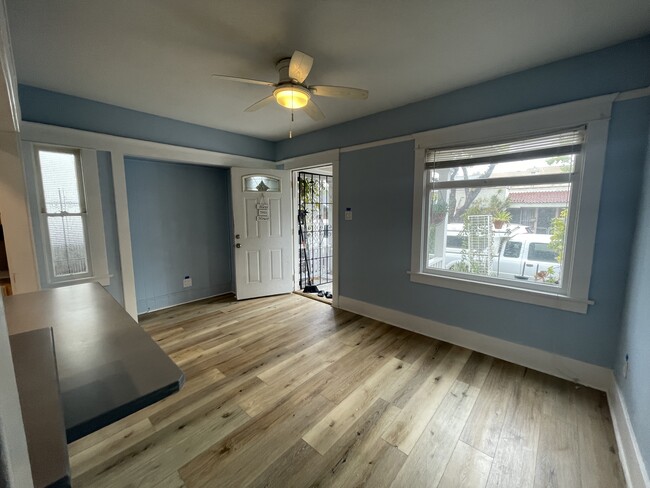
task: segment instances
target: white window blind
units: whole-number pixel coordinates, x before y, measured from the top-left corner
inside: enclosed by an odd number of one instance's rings
[[[434,168],[441,169],[460,166],[484,164],[497,161],[501,162],[528,159],[552,157],[580,153],[584,140],[584,128],[522,139],[488,144],[445,148],[428,149],[425,154],[425,167],[429,169]]]
[[[78,152],[73,151],[42,149],[37,150],[42,192],[41,197],[41,212],[46,221],[50,252],[51,270],[55,279],[72,276],[84,275],[89,273],[88,247],[86,227],[86,212],[80,161]]]

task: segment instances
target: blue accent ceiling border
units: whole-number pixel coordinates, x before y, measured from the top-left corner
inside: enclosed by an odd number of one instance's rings
[[[145,113],[91,100],[21,84],[18,88],[22,117],[24,121],[41,123],[155,142],[270,160],[274,160],[275,150],[273,142],[238,134]]]

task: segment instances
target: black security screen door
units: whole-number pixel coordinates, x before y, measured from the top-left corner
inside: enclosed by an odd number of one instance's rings
[[[332,256],[333,246],[332,224],[333,210],[333,187],[332,176],[318,174],[306,172],[298,172],[298,221],[300,289],[309,292],[317,291],[316,286],[332,282],[332,274],[333,260]]]

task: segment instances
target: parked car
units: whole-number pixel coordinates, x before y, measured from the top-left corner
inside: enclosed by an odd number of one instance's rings
[[[447,225],[447,231],[445,252],[444,261],[444,267],[448,269],[450,265],[462,259],[462,253],[464,246],[465,237],[463,235],[463,224],[459,223],[451,223]],[[493,249],[497,252],[500,247],[502,242],[515,236],[522,234],[531,233],[530,228],[519,224],[508,224],[501,229],[493,231]]]
[[[520,234],[510,239],[503,245],[500,253],[493,261],[493,271],[497,277],[522,280],[550,282],[559,282],[561,275],[561,266],[558,262],[556,252],[549,247],[551,235],[543,234]]]
[[[557,261],[557,254],[549,247],[550,235],[544,234],[533,234],[525,232],[517,233],[513,236],[495,233],[493,248],[492,269],[492,275],[496,277],[524,281],[533,281],[551,283],[558,283],[561,277],[561,266]],[[464,261],[463,251],[464,239],[461,232],[448,231],[447,247],[445,251],[445,269],[462,270]]]

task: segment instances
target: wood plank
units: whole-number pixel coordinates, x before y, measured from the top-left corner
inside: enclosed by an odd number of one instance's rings
[[[396,353],[395,357],[407,363],[413,363],[429,350],[433,343],[439,341],[414,333],[410,333],[404,340],[399,352]]]
[[[543,415],[537,456],[534,483],[534,488],[549,488],[576,487],[581,486],[580,460],[578,434],[577,425],[564,422],[557,418]]]
[[[370,378],[328,413],[310,430],[302,438],[321,454],[325,454],[336,442],[367,410],[380,396],[383,389],[399,379],[404,373],[404,363],[397,359],[393,358],[381,368]]]
[[[473,352],[458,377],[458,381],[465,383],[469,385],[480,389],[483,385],[491,369],[494,362],[494,358],[477,352]]]
[[[408,402],[383,437],[388,443],[397,447],[406,454],[410,453],[417,441],[424,431],[436,410],[451,388],[460,372],[469,358],[471,351],[460,347],[454,346],[434,370],[429,377]]]
[[[618,455],[618,451],[605,393],[585,388],[577,390],[576,401],[580,411],[585,413],[578,416],[577,423],[581,478],[583,487],[603,488],[607,487],[616,488],[626,486]]]
[[[249,417],[233,403],[220,408],[212,410],[199,417],[194,418],[186,424],[175,429],[169,429],[152,437],[149,442],[138,451],[130,453],[100,472],[74,478],[74,486],[82,488],[87,486],[95,488],[112,487],[126,488],[131,487],[156,487],[167,478],[173,475],[183,465],[198,455],[217,441],[249,421]]]
[[[145,418],[129,427],[95,442],[91,445],[70,455],[70,461],[74,478],[79,478],[103,471],[123,457],[139,450],[141,446],[150,442],[150,436],[156,431],[149,419]]]
[[[452,347],[450,344],[434,340],[419,358],[412,362],[408,368],[406,374],[401,382],[394,384],[394,389],[385,391],[383,398],[391,402],[400,408],[403,408],[424,383],[447,355]]]
[[[497,446],[491,471],[488,480],[487,487],[492,488],[508,486],[516,486],[522,488],[533,487],[535,478],[537,452],[541,427],[542,398],[537,390],[529,385],[525,377],[517,386],[516,392],[508,406],[502,430]]]
[[[492,463],[492,458],[459,440],[437,488],[485,488]]]
[[[315,486],[323,487],[330,486],[377,486],[364,483],[373,471],[379,458],[385,461],[386,470],[390,470],[390,465],[400,467],[404,460],[404,455],[381,441],[380,436],[384,428],[389,424],[396,414],[398,409],[382,400],[377,400],[323,457],[302,439],[292,446],[280,459],[261,474],[250,486],[255,487]],[[387,447],[399,452],[399,459],[391,464],[383,452]]]
[[[357,388],[359,384],[363,383],[392,358],[399,347],[400,337],[395,334],[384,334],[372,343],[354,347],[352,351],[326,369],[335,376],[334,381],[321,393],[333,403],[339,403]]]
[[[389,486],[391,481],[405,461],[406,456],[395,448],[384,442],[381,438],[382,433],[388,427],[399,412],[399,409],[380,399],[375,402],[381,415],[371,416],[364,425],[353,425],[346,435],[338,441],[332,448],[332,452],[338,453],[329,464],[316,479],[313,484],[322,487],[377,486]]]
[[[217,482],[222,486],[244,486],[253,481],[288,449],[328,410],[332,407],[331,403],[319,394],[331,375],[323,370],[319,375],[309,380],[305,386],[284,401],[274,409],[266,412],[203,452],[179,470],[181,477],[189,487],[213,487]]]
[[[258,375],[259,378],[270,386],[280,387],[285,388],[293,384],[301,382],[301,378],[306,377],[308,379],[335,362],[353,349],[351,347],[335,339],[327,338],[303,350],[284,361],[265,371]]]
[[[496,359],[483,385],[475,406],[461,436],[462,441],[492,457],[494,456],[505,418],[506,411],[518,384],[524,376],[525,368]]]
[[[479,393],[478,389],[461,382],[455,381],[412,449],[406,461],[397,476],[393,484],[396,487],[407,486],[411,488],[437,486],[453,453],[459,437],[474,405]]]

